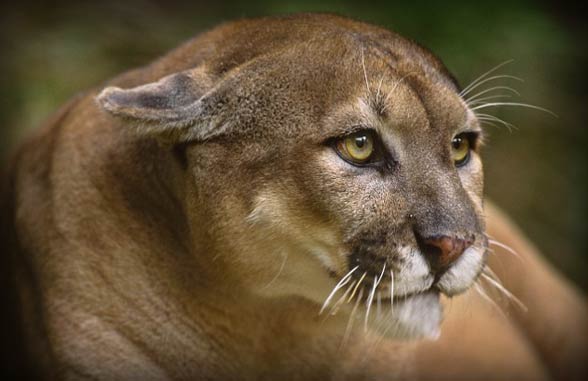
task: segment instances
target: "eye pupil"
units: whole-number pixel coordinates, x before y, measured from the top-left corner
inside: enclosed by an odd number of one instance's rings
[[[470,156],[470,141],[467,136],[463,136],[464,134],[456,136],[452,139],[451,143],[452,153],[452,158],[456,166],[462,166],[467,163]]]
[[[355,139],[355,144],[359,149],[363,148],[366,143],[367,139],[367,136],[363,135],[361,136],[357,136]]]

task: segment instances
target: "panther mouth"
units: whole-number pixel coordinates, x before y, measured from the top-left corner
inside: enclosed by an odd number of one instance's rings
[[[345,286],[350,292],[351,296],[356,296],[366,302],[375,303],[378,299],[382,302],[400,302],[420,294],[428,292],[442,292],[436,287],[434,275],[428,272],[408,279],[404,279],[399,276],[397,271],[392,270],[391,265],[389,271],[385,271],[387,265],[383,265],[378,275],[371,271],[363,271],[362,267],[357,267],[355,271],[351,271],[349,279],[342,282],[339,286]]]
[[[426,290],[392,297],[372,297],[358,294],[355,301],[351,300],[350,320],[358,321],[360,328],[363,324],[363,331],[371,331],[383,337],[398,339],[410,339],[425,338],[435,340],[440,336],[440,326],[443,319],[443,309],[441,303],[440,292],[433,287]]]
[[[370,330],[382,336],[400,338],[426,338],[435,339],[439,334],[439,328],[443,314],[440,299],[441,292],[433,283],[434,277],[429,274],[424,278],[408,282],[404,279],[397,279],[399,274],[388,266],[383,267],[377,275],[357,266],[347,273],[334,288],[323,304],[320,313],[326,312],[327,315],[334,315],[341,309],[349,311],[349,322],[360,320],[358,324],[363,325],[365,331]],[[386,267],[391,269],[386,273]]]
[[[400,246],[393,254],[379,255],[373,252],[359,251],[349,257],[350,270],[340,279],[327,298],[321,310],[334,314],[341,309],[349,312],[349,321],[359,320],[365,331],[370,330],[382,336],[407,339],[422,338],[436,339],[439,335],[443,314],[441,294],[451,297],[465,291],[472,286],[484,265],[484,248],[472,245],[449,266],[439,271],[418,248],[409,246]],[[337,278],[336,274],[332,273],[333,277]]]
[[[452,296],[462,293],[470,287],[478,277],[484,266],[485,247],[471,245],[466,251],[449,266],[441,269],[434,266],[426,255],[419,248],[408,246],[400,246],[394,255],[352,255],[349,260],[350,270],[343,278],[345,285],[339,285],[358,289],[364,299],[400,301],[425,292],[434,292]]]
[[[363,292],[361,292],[361,300],[366,303],[377,304],[377,303],[384,304],[391,304],[392,306],[406,301],[423,294],[430,293],[439,295],[444,293],[434,285],[422,289],[418,289],[402,293],[395,293],[391,288],[391,284],[387,285],[382,285],[378,287],[383,289],[376,289],[372,298],[370,297],[373,290],[373,286],[367,285],[363,288]]]

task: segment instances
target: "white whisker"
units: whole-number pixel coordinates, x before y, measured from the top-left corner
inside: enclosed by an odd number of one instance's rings
[[[329,312],[329,315],[335,315],[340,307],[345,301],[345,300],[350,292],[354,287],[357,281],[358,280],[354,280],[354,281],[350,283],[346,290],[343,294],[335,303]]]
[[[528,309],[516,296],[506,289],[506,288],[491,277],[484,273],[482,273],[481,276],[493,285],[496,289],[500,291],[511,300],[515,302],[524,312],[528,312]]]
[[[394,274],[392,268],[390,271],[391,280],[390,283],[390,307],[391,313],[393,309],[394,291]]]
[[[491,278],[498,284],[504,288],[504,290],[507,290],[503,283],[496,273],[492,270],[488,264],[484,265],[483,274],[485,277],[489,277]],[[526,306],[523,306],[525,310],[526,310]]]
[[[515,76],[509,75],[496,75],[487,78],[481,81],[471,88],[464,92],[460,94],[462,98],[463,98],[469,93],[478,87],[487,82],[496,80],[501,79],[512,79],[520,82],[524,82],[525,81],[521,78]]]
[[[482,97],[472,101],[468,101],[467,103],[470,107],[482,104],[485,104],[485,102],[492,99],[511,98],[512,98],[512,96],[508,94],[502,94],[498,95],[494,95],[485,97]]]
[[[517,127],[511,125],[507,122],[505,122],[503,123],[497,120],[488,118],[478,118],[481,123],[487,123],[492,124],[496,126],[495,122],[498,123],[499,123],[507,128],[509,132],[513,132],[511,131]]]
[[[485,121],[496,122],[501,124],[508,128],[510,132],[511,130],[512,129],[516,129],[516,126],[503,120],[503,119],[497,117],[493,115],[481,113],[476,113],[476,117],[480,120]]]
[[[371,307],[377,286],[378,286],[377,280],[377,276],[374,276],[374,281],[372,289],[366,302],[366,311],[364,321],[364,332],[367,332],[367,328]]]
[[[286,251],[282,251],[282,253],[284,256],[283,260],[279,269],[277,273],[263,288],[263,289],[267,289],[270,286],[276,281],[283,271],[284,268],[288,257],[288,253]]]
[[[351,275],[360,267],[356,266],[345,275],[337,284],[333,289],[326,299],[321,308],[319,312],[319,316],[321,314],[328,305],[333,297],[339,289],[345,285],[350,279]]]
[[[381,294],[382,293],[378,292],[377,297],[377,313],[376,320],[377,322],[380,318],[381,314]]]
[[[321,314],[329,304],[331,300],[340,288],[344,287],[351,279],[352,278],[346,278],[341,284],[341,282],[336,285],[331,292],[323,304],[319,312],[319,316]]]
[[[511,59],[506,61],[505,61],[495,66],[481,75],[479,76],[461,91],[459,95],[462,96],[464,92],[469,90],[472,86],[476,85],[479,81],[483,79],[500,68],[514,61],[515,60]]]
[[[483,269],[483,271],[493,278],[498,282],[502,284],[502,282],[496,273],[490,268],[488,264],[486,264]]]
[[[397,88],[406,78],[412,74],[412,72],[410,72],[402,77],[395,83],[393,87],[387,94],[383,102],[382,102],[384,105],[384,111],[386,111],[388,107],[388,102],[391,95],[395,92]]]
[[[375,331],[380,333],[380,340],[390,328],[395,324],[390,322],[394,320],[392,318],[393,312],[393,308],[394,286],[394,278],[393,271],[391,268],[390,271],[391,280],[390,287],[390,310],[382,316],[384,317],[376,319],[377,326],[375,327]],[[385,324],[388,324],[385,328],[382,333],[382,329]],[[380,294],[377,295],[380,297]],[[379,341],[375,342],[378,343]]]
[[[355,295],[356,292],[362,282],[367,274],[367,272],[364,272],[362,276],[357,283],[352,293],[348,299],[347,302],[348,303],[352,300]]]
[[[480,124],[483,125],[487,125],[497,128],[499,128],[500,127],[496,124],[488,120],[486,120],[482,119],[481,121],[480,119]]]
[[[557,114],[545,108],[529,104],[517,102],[493,102],[489,103],[486,103],[472,108],[473,111],[490,107],[505,106],[511,106],[529,108],[545,112],[557,118]]]
[[[372,95],[371,93],[371,89],[369,85],[368,77],[366,68],[365,63],[364,49],[362,46],[361,53],[361,60],[363,71],[365,82],[367,89],[368,94],[371,100]]]
[[[367,331],[367,326],[369,315],[375,292],[383,277],[386,267],[386,262],[384,262],[383,267],[381,273],[379,277],[374,276],[374,284],[369,298],[367,302],[367,309],[364,324],[364,331]],[[379,318],[381,306],[380,307],[381,302],[380,293],[378,293],[377,304],[378,304],[377,309],[377,316],[376,320]]]
[[[353,324],[356,312],[362,298],[364,289],[362,288],[359,293],[358,297],[349,317],[348,323],[345,330],[344,336],[342,341],[342,345],[345,345],[349,337]]]
[[[388,319],[382,319],[382,320],[376,329],[376,331],[380,333],[380,336],[376,341],[375,345],[378,345],[383,339],[384,341],[385,336],[390,329],[397,326],[399,322],[394,320],[392,315],[393,315],[392,311],[390,311],[388,315]]]
[[[471,103],[471,101],[475,100],[480,96],[495,90],[504,90],[509,91],[517,95],[518,96],[520,96],[520,93],[511,87],[507,86],[495,86],[488,89],[486,89],[475,94],[471,96],[465,100],[467,104]]]
[[[492,300],[490,296],[485,292],[480,284],[476,282],[475,284],[474,282],[474,288],[482,297],[485,300],[493,307],[505,318],[506,318],[506,316],[498,304],[493,300]]]
[[[386,263],[385,261],[380,275],[378,278],[377,283],[378,285],[381,281],[385,271],[386,267]]]
[[[498,278],[494,272],[493,272],[488,263],[485,263],[483,267],[482,268],[482,272],[486,273],[489,275],[493,276],[494,278],[495,279],[501,283],[502,283]]]
[[[386,75],[382,74],[377,88],[377,92],[376,95],[375,100],[378,101],[380,96],[382,83],[385,76]]]
[[[488,240],[488,244],[491,245],[497,246],[505,250],[514,256],[522,260],[522,258],[514,249],[507,245],[499,241],[492,239],[489,238]]]

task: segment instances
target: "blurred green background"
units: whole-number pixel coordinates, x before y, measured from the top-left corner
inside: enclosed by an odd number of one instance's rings
[[[586,28],[579,10],[567,8],[560,3],[498,0],[482,3],[471,1],[436,2],[410,1],[375,2],[334,0],[308,1],[251,0],[247,1],[182,2],[141,0],[55,1],[46,4],[36,1],[21,0],[0,6],[0,95],[0,153],[3,158],[19,140],[76,92],[94,86],[122,71],[146,63],[199,32],[221,22],[237,18],[305,11],[333,12],[385,26],[419,42],[437,53],[464,86],[479,75],[503,61],[514,59],[501,73],[523,77],[524,83],[506,80],[494,84],[514,86],[522,95],[510,101],[521,101],[545,107],[556,113],[558,118],[534,110],[505,107],[485,110],[519,127],[511,132],[503,127],[486,127],[490,137],[484,152],[486,166],[487,194],[508,211],[551,260],[581,287],[587,289],[587,165],[587,73]]]

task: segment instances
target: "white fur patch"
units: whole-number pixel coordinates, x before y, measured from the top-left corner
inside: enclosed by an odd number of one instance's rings
[[[405,265],[395,274],[394,295],[396,299],[392,307],[385,305],[389,313],[385,314],[383,319],[379,319],[379,323],[372,325],[372,329],[385,336],[399,338],[422,338],[435,339],[439,337],[443,314],[438,291],[429,291],[435,278],[430,274],[430,268],[423,254],[418,249],[411,247],[401,247],[397,250]],[[483,249],[476,247],[469,247],[454,264],[441,278],[437,286],[440,290],[448,295],[455,295],[468,289],[475,280],[483,265]],[[382,288],[389,288],[389,284]],[[401,298],[408,295],[406,299]]]
[[[423,254],[418,249],[407,246],[403,246],[398,249],[399,257],[405,261],[406,265],[400,268],[398,272],[395,275],[394,293],[396,298],[398,297],[423,291],[430,288],[434,280],[433,276],[430,273],[430,268]]]
[[[480,248],[472,246],[468,248],[454,264],[441,278],[438,283],[438,287],[445,293],[448,295],[454,295],[462,292],[468,289],[472,284],[484,265],[483,257],[484,251]]]
[[[414,295],[405,299],[395,302],[392,307],[386,306],[388,312],[380,320],[375,322],[371,327],[377,333],[385,337],[402,338],[406,339],[423,338],[434,340],[438,338],[440,334],[440,327],[443,317],[443,310],[440,302],[440,298],[438,292],[426,292]]]
[[[254,255],[243,256],[245,261],[259,272],[256,282],[262,279],[263,286],[258,291],[266,296],[287,295],[299,295],[322,304],[325,292],[336,284],[328,271],[342,271],[346,265],[346,257],[341,254],[338,244],[340,240],[335,230],[324,223],[319,223],[289,203],[287,198],[276,189],[265,189],[256,197],[253,209],[245,218],[251,229],[249,236],[251,247],[259,248]],[[265,254],[259,256],[260,251]],[[272,287],[265,287],[269,283]]]

